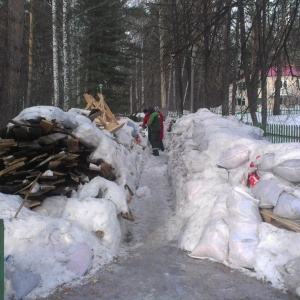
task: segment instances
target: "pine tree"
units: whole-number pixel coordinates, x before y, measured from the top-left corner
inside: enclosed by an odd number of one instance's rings
[[[78,18],[77,22],[80,29],[79,44],[81,44],[81,53],[82,61],[80,75],[84,80],[82,87],[82,92],[86,92],[95,95],[99,92],[99,84],[103,85],[102,91],[109,106],[114,110],[119,108],[121,102],[125,96],[125,91],[129,91],[129,87],[124,90],[123,87],[126,86],[127,75],[125,71],[128,63],[127,54],[126,29],[124,25],[125,19],[125,7],[126,1],[118,0],[113,0],[109,1],[103,0],[84,0],[77,4]]]

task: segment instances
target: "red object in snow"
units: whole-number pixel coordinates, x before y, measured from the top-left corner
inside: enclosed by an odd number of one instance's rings
[[[251,187],[255,185],[260,178],[256,172],[257,171],[250,173],[248,173],[248,179],[247,186]]]

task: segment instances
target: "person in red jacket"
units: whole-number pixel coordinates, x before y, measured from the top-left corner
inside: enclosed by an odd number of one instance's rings
[[[163,116],[158,107],[155,107],[155,111],[159,114],[160,118],[160,123],[161,121],[160,128],[160,133],[158,137],[160,146],[159,147],[160,150],[163,151],[164,151],[163,139],[164,129],[164,120]]]
[[[150,114],[147,108],[146,107],[143,111],[144,113],[144,117],[142,125],[143,129],[144,128],[146,124],[149,120],[150,116]],[[151,144],[151,129],[150,127],[146,128],[148,129],[148,139]]]

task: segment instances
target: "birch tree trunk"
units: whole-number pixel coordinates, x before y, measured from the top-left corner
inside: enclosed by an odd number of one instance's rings
[[[52,29],[53,49],[53,85],[54,89],[53,94],[53,103],[51,103],[55,106],[59,106],[59,66],[58,61],[59,63],[58,43],[57,21],[57,4],[56,0],[52,0]]]
[[[69,63],[68,42],[68,0],[63,0],[63,55],[64,85],[64,101],[63,108],[66,112],[69,108],[70,94]]]
[[[159,31],[160,51],[160,75],[161,99],[161,108],[165,108],[167,107],[166,98],[166,81],[165,77],[164,58],[164,50],[165,46],[164,35],[163,22],[162,5],[159,9]]]

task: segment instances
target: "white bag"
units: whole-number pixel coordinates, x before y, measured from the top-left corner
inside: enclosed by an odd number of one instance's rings
[[[274,166],[274,160],[275,154],[273,153],[266,153],[256,159],[253,163],[255,168],[259,170],[260,171],[271,171]]]
[[[198,244],[189,255],[190,257],[197,258],[208,258],[220,262],[224,262],[228,260],[228,245],[229,233],[228,218],[228,214],[226,206],[226,196],[221,196],[215,201],[214,206],[211,212],[209,221]]]
[[[259,205],[259,207],[264,208],[272,208],[276,205],[280,195],[283,191],[284,190],[277,179],[275,178],[271,178],[273,179],[269,179],[265,180],[261,179],[252,187],[252,193],[255,198],[259,200],[260,200]]]
[[[273,167],[273,173],[283,178],[284,179],[294,183],[299,183],[300,181],[300,159],[292,159],[283,162]]]
[[[280,196],[276,206],[274,207],[273,212],[275,214],[282,217],[290,219],[300,219],[300,198],[297,197],[289,193],[285,192],[283,192]]]
[[[229,169],[231,169],[238,168],[249,160],[249,151],[246,147],[242,145],[243,146],[237,146],[228,150],[222,154],[217,165],[224,168]]]
[[[253,268],[255,263],[255,250],[259,242],[258,231],[259,224],[262,222],[258,207],[259,200],[252,197],[241,188],[235,186],[227,199],[227,205],[229,216],[229,261],[234,264],[240,267]]]

